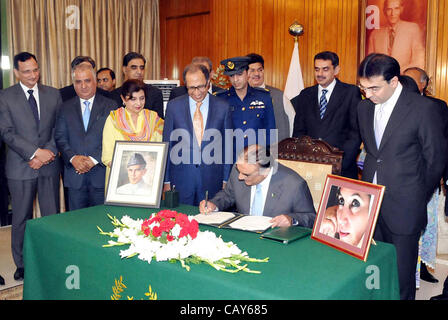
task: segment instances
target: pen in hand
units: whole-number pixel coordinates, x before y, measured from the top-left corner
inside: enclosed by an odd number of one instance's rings
[[[205,195],[205,212],[207,215],[208,211],[208,190],[206,190]]]

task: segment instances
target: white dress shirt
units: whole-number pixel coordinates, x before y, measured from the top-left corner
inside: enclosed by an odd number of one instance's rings
[[[327,105],[329,103],[331,95],[335,87],[336,83],[336,79],[335,79],[325,88],[323,88],[319,83],[318,88],[318,100],[319,102],[322,94],[322,90],[324,89],[328,90],[327,91],[325,95],[327,101]]]
[[[391,97],[385,102],[381,104],[375,104],[374,120],[373,118],[374,124],[374,130],[376,136],[379,132],[380,137],[382,137],[388,122],[396,104],[401,93],[403,88],[399,82],[398,85]],[[372,183],[377,184],[377,173],[375,172]],[[377,143],[379,148],[380,143]]]
[[[89,108],[91,112],[95,96],[92,96],[91,98],[87,100],[80,98],[81,110],[81,115],[83,115],[85,110],[86,106],[84,102],[87,101],[89,102]]]
[[[36,101],[38,109],[38,115],[40,120],[40,109],[39,94],[37,82],[33,88],[29,88],[26,86],[21,82],[19,82],[21,87],[23,90],[26,96],[27,101],[28,100],[30,95],[28,92],[28,90],[33,90],[33,95]]]

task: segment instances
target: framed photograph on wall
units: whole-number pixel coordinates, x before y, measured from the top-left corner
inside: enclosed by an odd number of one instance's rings
[[[168,144],[164,142],[145,142],[123,141],[116,141],[114,151],[111,167],[109,182],[107,188],[105,204],[125,206],[129,206],[159,208],[162,193],[166,162],[167,158]]]
[[[372,184],[367,182],[346,178],[334,175],[328,175],[326,181],[314,226],[311,238],[351,255],[361,260],[366,261],[370,247],[385,188],[384,186]]]
[[[400,64],[401,72],[410,67],[417,67],[426,71],[430,77],[435,75],[435,65],[437,33],[437,5],[436,0],[363,0],[361,5],[360,24],[360,61],[369,54],[374,52],[387,54],[397,59]]]

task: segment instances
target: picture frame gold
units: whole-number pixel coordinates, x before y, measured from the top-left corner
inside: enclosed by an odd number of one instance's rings
[[[382,201],[384,195],[385,187],[380,185],[333,175],[327,175],[327,177],[314,226],[312,231],[311,238],[357,258],[365,262],[367,259]]]

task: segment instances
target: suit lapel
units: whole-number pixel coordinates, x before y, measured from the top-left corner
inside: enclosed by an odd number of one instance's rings
[[[405,93],[405,89],[403,89],[397,102],[392,112],[382,137],[379,149],[380,152],[384,146],[393,133],[397,128],[403,122],[406,115],[410,112],[410,108],[407,107],[409,102],[407,98]]]
[[[204,129],[204,134],[206,130],[210,128],[213,128],[212,124],[214,123],[215,112],[214,111],[215,107],[214,102],[214,96],[210,95],[209,96],[209,107],[207,119],[206,118],[206,123]]]
[[[102,107],[101,98],[99,94],[95,95],[94,101],[92,106],[91,113],[89,120],[87,132],[91,129],[91,128],[98,119],[101,112]]]
[[[365,108],[366,118],[366,124],[365,122],[367,133],[365,137],[366,140],[365,143],[370,146],[372,146],[375,148],[371,150],[373,151],[374,149],[376,153],[378,149],[378,148],[376,144],[374,128],[374,116],[375,106],[372,102],[368,101],[368,103],[364,106],[361,108]]]
[[[275,207],[283,188],[282,189],[281,180],[280,173],[278,168],[276,172],[272,174],[271,179],[266,197],[265,204],[263,212],[263,216],[265,212],[271,212],[275,211]],[[273,170],[273,168],[270,169]]]
[[[48,123],[50,120],[49,116],[51,113],[48,107],[47,98],[47,92],[44,86],[38,85],[39,95],[39,99],[40,117],[40,121],[39,132],[42,128],[46,128],[48,127]]]
[[[329,102],[328,102],[326,111],[322,120],[323,121],[328,118],[330,114],[336,111],[338,106],[340,105],[340,101],[343,99],[344,95],[344,91],[342,86],[338,80],[336,78],[336,84],[332,92]],[[318,101],[319,109],[320,109],[320,106]],[[320,116],[320,110],[319,111],[319,118]]]
[[[323,120],[320,117],[320,107],[318,93],[318,85],[316,85],[312,87],[311,96],[312,96],[311,99],[312,105],[314,105],[313,110],[313,112],[315,119],[319,122]]]
[[[196,142],[195,146],[199,146],[198,145],[195,135],[193,126],[192,117],[194,115],[191,115],[190,110],[189,99],[189,95],[185,95],[184,97],[183,95],[184,102],[180,104],[183,109],[184,117],[185,124],[187,125],[187,130],[191,133],[192,137],[192,141],[194,141]]]
[[[74,122],[78,124],[77,125],[80,131],[84,133],[85,133],[84,125],[83,122],[82,113],[81,102],[78,96],[72,100],[74,100],[73,104],[71,106],[73,117],[74,115],[73,119],[78,119],[78,120]]]

